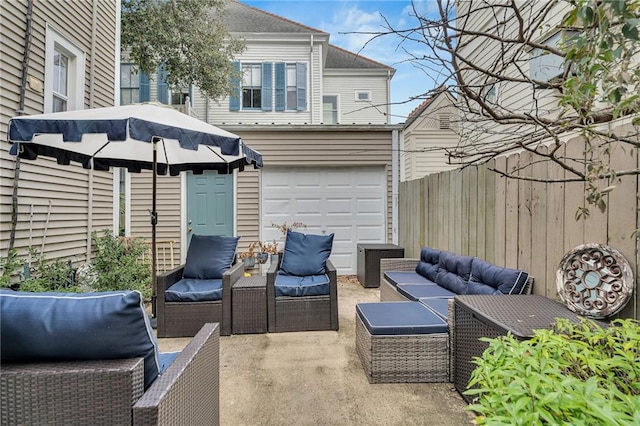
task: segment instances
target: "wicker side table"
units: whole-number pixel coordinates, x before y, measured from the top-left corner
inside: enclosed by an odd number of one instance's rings
[[[247,277],[242,277],[232,286],[232,334],[259,333],[267,333],[267,327],[266,283],[266,277],[262,275]]]
[[[357,277],[362,286],[368,288],[372,287],[377,289],[380,285],[380,259],[387,258],[404,258],[404,248],[398,246],[394,244],[357,244],[358,251],[357,264]]]
[[[522,340],[531,339],[534,330],[549,328],[559,318],[565,318],[578,323],[581,317],[568,309],[565,305],[540,295],[504,295],[498,296],[480,295],[467,295],[465,296],[456,296],[454,300],[454,321],[455,327],[453,335],[454,376],[454,384],[457,390],[461,393],[466,390],[472,372],[477,366],[471,362],[474,357],[480,357],[489,344],[478,340],[481,336],[492,338],[505,335],[510,331],[515,338]],[[467,396],[463,395],[466,401],[470,402]]]

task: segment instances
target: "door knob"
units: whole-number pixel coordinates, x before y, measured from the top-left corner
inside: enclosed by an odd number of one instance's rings
[[[187,232],[192,232],[192,228],[190,225],[187,229]]]

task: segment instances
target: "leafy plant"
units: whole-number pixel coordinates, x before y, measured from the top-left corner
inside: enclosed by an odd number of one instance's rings
[[[475,396],[475,402],[467,407],[478,414],[476,424],[501,425],[529,425],[552,424],[581,425],[625,425],[640,424],[640,322],[632,319],[615,320],[610,327],[603,328],[588,319],[577,325],[565,319],[559,319],[550,330],[537,330],[531,340],[519,341],[510,335],[494,339],[481,339],[491,344],[481,357],[474,360],[477,365],[471,376],[469,387],[465,394]]]
[[[10,249],[8,252],[7,257],[0,259],[0,269],[2,272],[0,276],[0,287],[10,287],[14,282],[14,278],[17,274],[17,270],[22,266],[22,262],[17,255],[17,249]]]
[[[104,230],[102,234],[92,233],[92,237],[96,253],[93,263],[94,270],[97,275],[97,279],[94,286],[97,291],[122,290],[139,290],[145,299],[151,299],[151,266],[143,260],[149,249],[143,238],[115,237],[110,230]]]

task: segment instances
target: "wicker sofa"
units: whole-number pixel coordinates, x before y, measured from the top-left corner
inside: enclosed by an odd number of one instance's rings
[[[159,425],[168,424],[219,425],[219,324],[206,324],[180,353],[158,354],[148,318],[135,310],[136,292],[123,292],[119,296],[115,292],[72,295],[62,293],[26,295],[27,302],[41,305],[32,310],[20,298],[22,293],[2,291],[0,295],[2,306],[2,365],[0,371],[0,424],[121,425]],[[45,324],[50,324],[53,328],[45,331]],[[110,298],[117,299],[112,303],[103,301]],[[96,301],[87,304],[85,297]]]
[[[451,350],[451,341],[455,324],[452,312],[454,296],[461,294],[528,294],[531,290],[534,280],[526,272],[497,266],[475,257],[458,255],[425,247],[421,251],[421,259],[381,259],[380,302],[357,304],[356,309],[356,350],[370,383],[389,382],[450,382],[453,376],[454,355]]]

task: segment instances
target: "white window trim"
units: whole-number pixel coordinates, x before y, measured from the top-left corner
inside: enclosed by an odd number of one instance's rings
[[[372,91],[368,90],[356,90],[354,96],[356,102],[371,102],[372,98]],[[367,99],[360,99],[359,95],[363,93],[366,93],[367,95]]]
[[[44,113],[52,112],[53,108],[53,87],[54,51],[56,48],[60,51],[65,53],[69,58],[68,71],[68,89],[67,110],[75,110],[84,109],[85,58],[85,52],[76,46],[51,25],[47,23],[46,30],[45,60],[44,97]]]
[[[340,94],[323,94],[323,99],[326,95],[327,97],[331,96],[336,98],[336,115],[337,115],[335,124],[339,124],[341,121],[341,111],[340,104],[341,106],[340,98]],[[322,121],[324,121],[324,102],[322,102]]]

